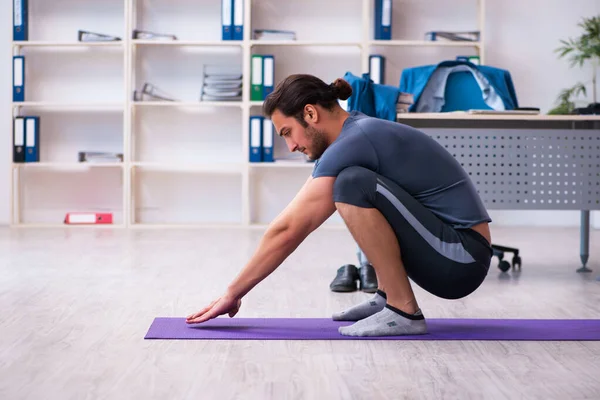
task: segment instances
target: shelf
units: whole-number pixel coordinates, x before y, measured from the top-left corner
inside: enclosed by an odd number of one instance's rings
[[[162,46],[185,47],[243,47],[244,41],[184,41],[178,40],[174,41],[168,40],[132,40],[131,44],[135,46]],[[340,47],[363,47],[363,42],[355,42],[335,41],[331,42],[323,41],[289,40],[249,40],[250,46],[317,46]],[[367,43],[372,46],[423,46],[446,47],[480,47],[480,42],[423,41],[417,40],[372,40]],[[73,42],[29,41],[12,41],[13,47],[124,47],[124,41],[112,42]]]
[[[475,53],[485,63],[485,43],[414,40],[373,40],[373,0],[361,0],[345,11],[321,34],[315,35],[302,23],[307,14],[300,8],[280,7],[276,15],[268,10],[282,3],[275,0],[260,5],[256,0],[246,0],[243,18],[244,40],[221,40],[221,6],[212,1],[210,6],[190,2],[182,7],[128,0],[95,9],[60,10],[49,4],[40,9],[38,35],[31,41],[10,41],[12,55],[32,54],[27,61],[25,102],[11,102],[11,117],[28,114],[41,117],[41,163],[12,163],[12,154],[9,163],[11,220],[16,227],[81,228],[129,228],[146,229],[216,227],[265,229],[269,224],[252,221],[265,221],[312,172],[316,164],[297,154],[290,155],[276,136],[277,155],[284,157],[273,162],[249,163],[250,127],[248,117],[263,114],[264,100],[250,101],[252,55],[268,53],[276,57],[273,77],[275,86],[288,74],[304,72],[330,79],[350,70],[356,77],[368,71],[373,48],[390,55],[386,80],[393,81],[401,68],[414,63],[400,54],[403,46],[422,50],[429,59]],[[234,101],[201,101],[198,85],[202,85],[203,64],[239,69],[243,77],[244,96]],[[56,210],[56,204],[46,193],[71,206],[85,209],[88,204],[106,204],[107,208],[119,210],[119,225],[65,225]],[[76,149],[117,151],[125,155],[125,162],[79,163]],[[296,31],[300,40],[253,40],[252,24]],[[173,94],[174,101],[151,100],[134,101],[133,92],[147,81]],[[122,41],[80,42],[75,34],[82,23],[89,28],[117,34]],[[131,33],[142,26],[149,31],[171,33],[184,40],[143,37],[133,39]],[[404,118],[422,118],[412,124],[432,124],[430,115],[401,115],[397,119],[410,123]],[[68,192],[45,186],[49,178],[71,188]],[[484,0],[478,0],[479,29],[483,34]],[[300,53],[311,52],[316,58],[327,57],[327,61],[315,64],[310,57],[301,59]],[[495,116],[472,116],[456,115],[451,118],[499,118]],[[208,192],[221,193],[219,197],[203,196]],[[85,194],[87,189],[98,190],[98,195]],[[82,196],[73,196],[72,189],[81,192]],[[12,147],[13,135],[6,135]],[[397,54],[401,62],[390,59]]]
[[[131,222],[128,228],[135,229],[203,229],[239,229],[264,230],[269,227],[269,223],[264,223],[252,222],[247,225],[236,223],[214,223],[208,222],[184,224],[176,223],[159,223]],[[346,229],[345,225],[340,224],[338,225],[323,225],[318,229],[335,230],[341,230]]]
[[[131,162],[132,167],[154,170],[163,171],[194,172],[224,174],[242,174],[242,163],[221,163],[205,164],[183,163],[165,163],[143,162]]]
[[[124,41],[99,42],[80,42],[76,41],[70,42],[37,41],[13,41],[12,44],[15,47],[124,47]]]
[[[55,229],[59,228],[76,229],[123,229],[126,227],[124,223],[114,224],[75,224],[53,223],[18,223],[11,225],[11,227],[20,228],[32,228]]]
[[[132,40],[130,44],[141,46],[163,46],[186,47],[242,47],[245,41],[184,41],[178,40],[174,41],[168,40]],[[364,43],[360,42],[333,41],[331,42],[323,41],[289,40],[249,40],[250,46],[318,46],[341,47],[362,47]],[[477,42],[428,41],[412,40],[372,40],[367,43],[373,46],[423,46],[446,47],[479,47],[481,43]],[[14,47],[124,47],[124,41],[108,42],[63,42],[41,41],[12,41]]]
[[[124,110],[124,103],[88,103],[83,102],[77,103],[65,103],[49,102],[43,101],[37,102],[12,102],[12,107],[24,107],[47,108],[52,108],[73,110],[78,109],[111,109]]]
[[[143,222],[131,222],[129,227],[133,229],[247,229],[248,227],[242,224],[234,222],[228,223],[214,223],[210,222],[190,223],[186,224],[176,223],[165,223]]]
[[[446,41],[430,41],[408,40],[373,40],[368,42],[370,46],[406,46],[439,47],[481,47],[480,42],[472,42],[464,41],[460,42]]]
[[[248,164],[252,168],[310,168],[314,168],[315,164],[314,162],[292,161],[283,161],[279,160],[274,162],[253,162]]]
[[[362,47],[362,42],[347,42],[341,41],[337,42],[315,41],[309,41],[287,40],[251,40],[250,43],[251,46],[313,46],[346,47]]]
[[[240,107],[244,104],[239,101],[209,101],[187,102],[182,102],[176,101],[172,102],[168,101],[152,101],[142,102],[138,101],[131,104],[136,107]]]
[[[170,40],[133,40],[130,42],[134,45],[147,46],[163,46],[186,47],[190,46],[193,47],[242,47],[244,41],[192,41]]]
[[[93,163],[87,162],[83,163],[77,162],[32,162],[28,163],[26,162],[24,163],[12,163],[12,168],[31,169],[61,169],[76,170],[80,169],[103,168],[122,168],[123,164],[121,163]]]

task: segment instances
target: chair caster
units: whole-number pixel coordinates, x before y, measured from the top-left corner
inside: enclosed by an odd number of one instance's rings
[[[498,267],[502,272],[506,272],[511,268],[511,264],[507,261],[505,260],[501,260],[498,265]]]
[[[498,257],[499,261],[498,267],[502,272],[506,272],[511,269],[511,265],[513,269],[518,268],[520,271],[522,261],[519,255],[519,250],[515,248],[508,247],[496,245],[492,245],[493,251],[493,256]],[[510,262],[504,259],[505,252],[510,252],[514,254],[511,264]]]
[[[521,268],[521,260],[520,256],[516,255],[512,257],[512,265],[513,269],[517,267],[518,267],[519,271]]]

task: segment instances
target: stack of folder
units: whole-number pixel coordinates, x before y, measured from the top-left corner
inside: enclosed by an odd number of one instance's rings
[[[252,31],[254,40],[269,41],[269,40],[273,41],[280,41],[278,40],[287,41],[292,41],[296,40],[296,34],[294,31],[282,30],[257,29],[256,29]]]
[[[274,57],[273,55],[265,55],[253,54],[251,61],[251,101],[263,101],[274,89],[274,76],[275,72]]]
[[[136,40],[142,40],[165,41],[174,41],[178,40],[177,36],[172,34],[168,34],[149,31],[140,30],[138,29],[134,29],[132,34],[132,38]]]
[[[13,163],[21,163],[40,162],[40,116],[18,116],[14,118],[13,133]]]
[[[133,101],[168,101],[170,102],[179,101],[170,94],[150,83],[146,82],[143,86],[141,91],[135,90],[133,96]]]
[[[430,41],[459,41],[476,42],[480,40],[480,31],[432,31],[430,32],[426,32],[425,36],[425,40]]]
[[[78,30],[78,42],[105,42],[120,41],[123,40],[119,37],[114,36],[101,33],[87,31],[83,30]]]
[[[123,153],[107,152],[100,152],[82,151],[78,153],[78,161],[82,163],[86,162],[89,163],[118,163],[123,162]]]
[[[238,68],[232,68],[228,66],[204,66],[202,91],[201,96],[201,101],[241,101],[243,88],[243,75]]]
[[[275,129],[271,120],[262,116],[250,116],[250,125],[249,130],[250,134],[249,147],[249,161],[253,163],[258,162],[274,162],[273,146]]]
[[[232,40],[239,41],[243,40],[244,24],[244,0],[221,0],[222,26],[222,40],[227,41]]]
[[[402,113],[409,112],[410,105],[411,106],[414,102],[414,98],[413,94],[409,93],[401,92],[398,97],[397,103],[396,106],[396,110],[398,113]]]

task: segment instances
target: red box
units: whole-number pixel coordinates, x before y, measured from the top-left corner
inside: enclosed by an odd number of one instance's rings
[[[65,217],[64,224],[74,224],[78,225],[89,224],[113,224],[113,217],[112,213],[99,213],[77,212],[72,213],[67,213]]]

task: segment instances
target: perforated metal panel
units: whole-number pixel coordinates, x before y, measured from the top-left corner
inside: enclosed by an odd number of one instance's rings
[[[520,130],[492,130],[478,131],[454,129],[432,130],[426,129],[427,133],[446,148],[461,164],[471,177],[488,209],[560,209],[583,210],[600,209],[600,130],[575,130],[571,131],[541,130],[524,131]]]

